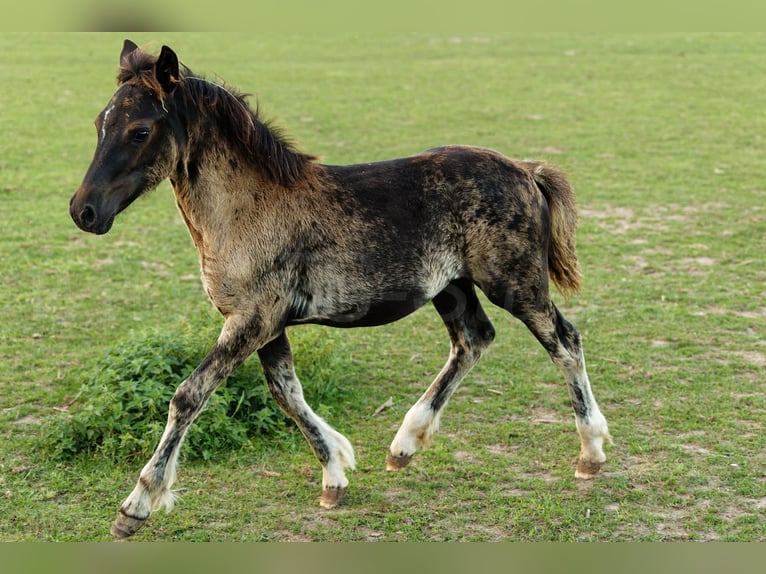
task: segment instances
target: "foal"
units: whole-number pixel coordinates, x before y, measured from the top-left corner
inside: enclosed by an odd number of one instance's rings
[[[100,235],[109,231],[116,215],[167,177],[171,179],[178,208],[198,251],[204,288],[226,320],[216,343],[198,368],[180,385],[170,403],[166,427],[154,454],[142,470],[135,488],[122,505],[111,532],[121,538],[133,535],[159,506],[171,510],[178,455],[184,434],[216,388],[252,353],[258,352],[272,396],[303,432],[323,468],[321,507],[332,508],[343,498],[348,484],[344,468],[354,468],[354,451],[349,441],[313,412],[304,399],[284,328],[305,322],[340,327],[380,325],[400,319],[431,300],[444,322],[452,342],[449,360],[428,389],[408,411],[391,444],[386,463],[388,470],[400,469],[433,438],[443,408],[462,379],[493,340],[494,330],[478,300],[475,288],[526,324],[565,376],[582,445],[575,475],[586,479],[596,474],[605,460],[602,441],[609,440],[608,426],[591,392],[578,331],[564,319],[549,297],[548,275],[564,294],[578,292],[581,278],[575,253],[576,210],[570,184],[556,168],[540,162],[514,161],[488,149],[463,146],[436,148],[408,158],[349,166],[322,165],[296,149],[249,108],[242,94],[193,75],[166,45],[156,58],[126,39],[121,55],[117,90],[96,121],[98,142],[92,163],[70,203],[70,214],[80,229]]]

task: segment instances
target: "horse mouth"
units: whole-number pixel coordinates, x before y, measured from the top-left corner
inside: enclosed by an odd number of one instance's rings
[[[78,211],[75,209],[74,205],[70,205],[70,215],[74,222],[81,230],[98,235],[106,234],[112,227],[115,218],[115,214],[105,218],[99,216],[96,210],[88,204]]]
[[[84,230],[97,235],[103,235],[109,232],[113,225],[115,217],[113,216],[102,222],[98,225],[90,229]]]

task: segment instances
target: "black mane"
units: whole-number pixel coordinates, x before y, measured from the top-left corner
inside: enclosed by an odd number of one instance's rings
[[[306,165],[317,158],[298,151],[279,129],[259,117],[258,110],[251,109],[247,100],[248,94],[241,93],[236,88],[216,83],[194,74],[185,66],[181,66],[181,77],[176,87],[185,103],[190,117],[204,117],[212,120],[228,140],[236,145],[243,154],[253,160],[261,171],[271,180],[289,188],[303,178]],[[135,49],[121,66],[117,78],[118,84],[131,82],[139,83],[158,96],[163,93],[154,71],[156,57],[140,49]]]

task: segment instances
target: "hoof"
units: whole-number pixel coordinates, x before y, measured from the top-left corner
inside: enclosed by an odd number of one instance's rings
[[[141,519],[129,516],[121,512],[121,515],[116,519],[111,527],[110,531],[112,535],[119,539],[124,539],[129,537],[136,533],[146,522],[148,518]]]
[[[342,501],[346,493],[346,487],[342,487],[327,487],[323,489],[320,501],[320,507],[327,509],[333,509]]]
[[[395,456],[389,453],[386,459],[386,469],[389,471],[397,471],[402,469],[408,465],[412,458],[413,454],[400,456]]]
[[[583,480],[593,479],[599,472],[604,462],[594,462],[582,460],[579,460],[575,472],[575,477]]]

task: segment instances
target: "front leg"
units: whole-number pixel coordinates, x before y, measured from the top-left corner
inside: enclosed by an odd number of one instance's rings
[[[348,483],[345,473],[345,468],[355,468],[355,463],[353,447],[345,437],[336,431],[325,421],[313,412],[304,399],[302,388],[295,373],[292,354],[286,334],[283,332],[275,339],[258,351],[270,392],[281,409],[293,419],[309,443],[323,468],[323,487],[320,505],[325,508],[333,508],[341,501],[345,494]]]
[[[170,513],[174,503],[174,496],[170,489],[175,480],[177,463],[181,445],[186,432],[216,388],[253,352],[268,339],[265,335],[259,320],[229,315],[216,344],[198,367],[177,389],[170,403],[167,423],[164,432],[152,457],[142,470],[135,488],[121,506],[120,514],[111,527],[111,533],[118,538],[125,538],[134,534],[147,520],[153,511],[163,507]]]

